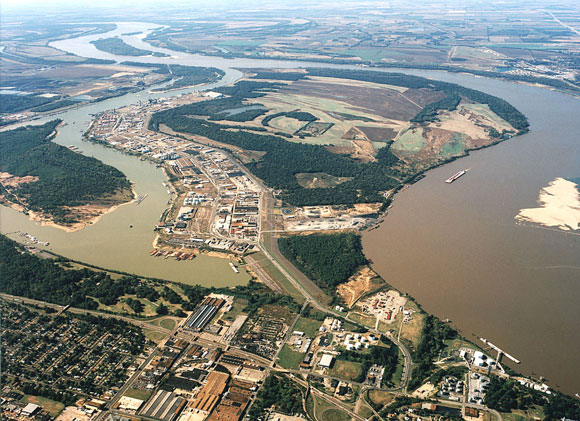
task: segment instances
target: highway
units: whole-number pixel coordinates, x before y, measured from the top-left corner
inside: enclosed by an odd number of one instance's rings
[[[8,294],[0,293],[0,297],[8,301],[18,302],[26,304],[40,305],[40,306],[53,308],[60,312],[67,307],[65,311],[75,314],[89,314],[98,317],[112,318],[130,323],[134,325],[168,335],[173,331],[148,323],[162,317],[167,319],[167,316],[163,316],[155,317],[150,319],[142,320],[111,313],[106,313],[96,310],[91,310],[55,304],[29,298],[13,296]]]

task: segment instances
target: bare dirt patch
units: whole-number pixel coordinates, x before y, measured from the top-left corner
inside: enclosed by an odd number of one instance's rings
[[[404,93],[375,84],[366,84],[362,86],[356,86],[350,81],[344,80],[342,84],[302,80],[282,89],[284,90],[302,95],[342,101],[350,104],[353,109],[390,119],[407,121],[417,114],[426,103],[434,102],[440,97],[439,93],[432,91],[432,97],[423,92],[418,102],[407,97],[409,90]]]
[[[358,126],[356,128],[364,133],[368,140],[373,141],[380,141],[391,140],[395,138],[398,132],[399,131],[392,128],[382,127]]]
[[[326,173],[300,173],[296,174],[296,178],[299,185],[305,188],[331,188],[336,186],[347,181],[352,180],[352,177],[336,177]]]
[[[20,177],[14,176],[10,173],[2,172],[0,175],[0,183],[5,187],[16,187],[22,184],[26,184],[34,182],[38,180],[38,177],[34,176],[28,176]]]
[[[342,284],[338,286],[337,291],[338,295],[343,299],[347,307],[351,307],[364,295],[386,285],[385,281],[380,278],[374,271],[367,266],[365,266],[354,275],[350,279],[347,283]]]

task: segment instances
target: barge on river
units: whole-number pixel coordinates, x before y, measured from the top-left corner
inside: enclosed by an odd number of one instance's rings
[[[444,181],[449,184],[450,184],[462,176],[466,174],[467,170],[461,170],[446,180]]]

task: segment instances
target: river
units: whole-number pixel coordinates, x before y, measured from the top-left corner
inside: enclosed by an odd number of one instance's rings
[[[397,195],[387,217],[380,227],[363,235],[364,250],[376,271],[395,287],[414,296],[425,310],[443,318],[449,318],[466,337],[471,338],[472,333],[485,337],[522,361],[519,371],[548,377],[551,385],[571,394],[580,392],[580,234],[542,228],[529,224],[516,224],[514,218],[521,208],[535,207],[540,189],[557,177],[580,177],[580,100],[564,94],[530,86],[469,75],[434,71],[402,70],[407,73],[456,83],[504,98],[528,116],[532,131],[428,172],[427,177]],[[167,194],[161,187],[162,174],[150,165],[101,147],[82,143],[81,150],[123,170],[136,185],[138,193],[151,195],[140,205],[128,205],[104,217],[98,224],[72,235],[37,226],[21,215],[9,210],[10,220],[19,223],[17,229],[26,230],[45,240],[49,232],[52,245],[62,254],[110,267],[133,267],[139,274],[165,272],[164,278],[181,279],[187,276],[202,283],[211,278],[227,283],[232,277],[220,262],[201,256],[184,272],[195,270],[197,274],[184,273],[183,262],[163,262],[168,270],[156,268],[157,260],[143,254],[152,240],[150,229],[165,205]],[[353,67],[313,63],[274,60],[228,59],[189,54],[152,47],[141,39],[158,24],[122,23],[112,33],[53,42],[52,46],[84,57],[218,67],[226,71],[224,83],[232,82],[241,74],[232,67]],[[87,42],[93,39],[137,31],[144,33],[121,37],[128,43],[137,47],[172,54],[171,58],[114,56],[99,51]],[[116,101],[129,103],[148,96],[142,92],[66,113],[69,122],[79,117],[75,130],[89,119],[87,108],[105,109],[115,107]],[[450,175],[466,167],[471,171],[451,185],[442,182]],[[77,144],[64,136],[64,132],[55,141],[65,144]],[[146,224],[146,229],[128,229],[128,223]],[[1,230],[6,232],[3,207]]]

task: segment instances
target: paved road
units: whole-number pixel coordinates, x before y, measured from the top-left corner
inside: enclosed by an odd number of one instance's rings
[[[160,352],[160,348],[156,347],[149,356],[141,365],[130,378],[119,390],[112,399],[105,404],[105,409],[112,409],[116,403],[120,400],[123,395],[130,387],[156,355]],[[105,417],[109,412],[105,411],[101,411],[95,419],[94,421],[99,421]]]
[[[345,318],[350,322],[360,327],[363,327],[380,337],[383,333],[373,328],[370,328],[356,321],[344,317],[344,314],[331,310],[321,304],[303,287],[301,283],[296,280],[270,253],[262,242],[260,244],[260,248],[272,263],[293,285],[316,309],[324,313],[332,315],[338,318]],[[412,364],[413,364],[412,357],[407,347],[404,345],[397,339],[391,336],[386,336],[404,353],[405,363],[401,385],[397,390],[401,390],[406,391]]]
[[[168,329],[148,323],[150,322],[166,316],[155,317],[155,318],[144,320],[135,319],[127,316],[123,316],[118,314],[106,313],[95,310],[91,310],[72,307],[68,307],[65,311],[76,314],[88,314],[99,317],[113,318],[115,319],[124,321],[150,330],[169,335],[172,331]],[[16,302],[27,304],[40,305],[40,306],[53,308],[61,312],[66,306],[50,303],[43,301],[27,298],[14,296],[1,293],[0,297],[6,300]]]
[[[292,379],[303,386],[312,394],[339,408],[345,412],[353,418],[362,421],[367,421],[362,417],[343,405],[343,402],[337,399],[326,394],[315,388],[310,387],[310,384],[303,380],[295,376],[292,376]]]

